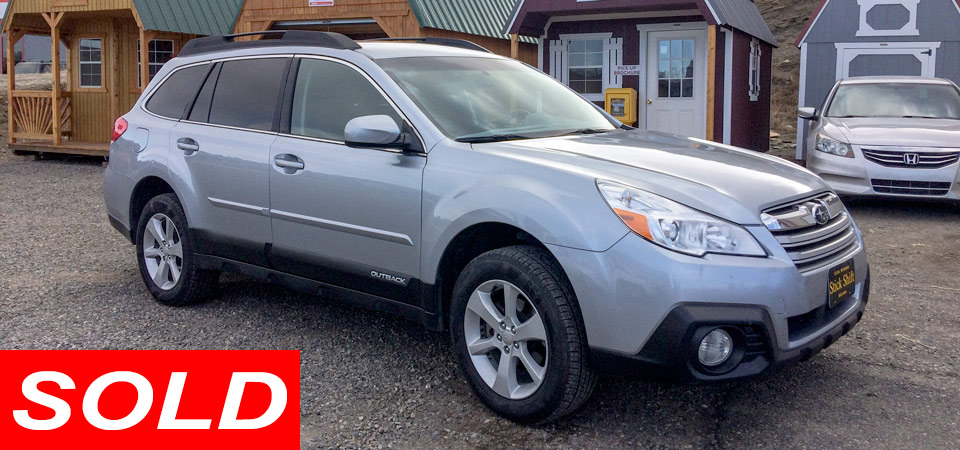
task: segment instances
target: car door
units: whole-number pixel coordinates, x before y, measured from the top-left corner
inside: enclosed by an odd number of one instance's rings
[[[385,114],[402,124],[402,116],[374,82],[357,67],[331,59],[305,57],[296,64],[290,82],[289,118],[285,118],[281,134],[271,148],[270,199],[273,233],[271,261],[279,270],[382,297],[419,305],[419,289],[422,177],[426,156],[387,149],[357,149],[344,145],[344,126],[354,117]]]
[[[269,210],[269,151],[277,136],[278,106],[290,59],[281,56],[223,61],[217,64],[208,76],[185,120],[178,124],[171,134],[172,158],[181,168],[198,207],[191,209],[191,224],[198,236],[199,252],[266,266],[265,246],[272,238]]]

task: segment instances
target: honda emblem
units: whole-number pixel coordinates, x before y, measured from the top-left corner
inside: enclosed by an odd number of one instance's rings
[[[919,154],[915,153],[904,153],[903,158],[904,164],[909,165],[918,165],[919,163]]]

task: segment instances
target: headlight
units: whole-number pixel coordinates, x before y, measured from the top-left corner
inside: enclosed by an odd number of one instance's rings
[[[853,158],[854,154],[850,146],[847,144],[818,133],[815,148],[819,151],[843,157]]]
[[[740,226],[708,215],[657,195],[618,183],[598,180],[597,185],[604,198],[612,209],[633,232],[659,245],[678,252],[699,256],[709,253],[716,253],[751,256],[766,256],[766,253],[750,233]]]

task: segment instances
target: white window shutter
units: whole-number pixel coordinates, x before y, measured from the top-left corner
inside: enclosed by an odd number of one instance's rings
[[[608,88],[622,88],[622,75],[615,75],[615,71],[617,67],[623,64],[623,38],[611,38],[604,41],[604,91]]]
[[[568,73],[566,69],[567,65],[567,43],[563,40],[550,40],[550,63],[549,74],[562,83],[567,84]]]

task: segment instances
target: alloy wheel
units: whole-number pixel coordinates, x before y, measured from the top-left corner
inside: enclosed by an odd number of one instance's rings
[[[183,249],[181,237],[175,224],[168,216],[159,213],[154,215],[147,221],[142,240],[144,262],[149,276],[154,284],[162,290],[171,290],[176,286],[181,276],[183,264]]]
[[[513,400],[520,400],[533,395],[542,384],[546,373],[548,345],[545,327],[542,318],[529,297],[513,284],[500,280],[492,280],[484,283],[474,290],[467,304],[464,319],[465,342],[474,367],[487,386],[501,396]]]

